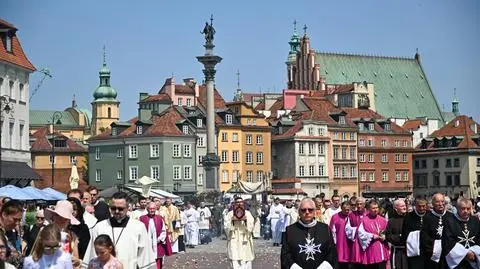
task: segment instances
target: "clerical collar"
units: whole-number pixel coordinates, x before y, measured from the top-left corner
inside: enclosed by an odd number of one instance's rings
[[[455,213],[454,215],[459,221],[464,222],[468,222],[469,220],[469,218],[465,219],[461,218],[458,214],[459,213]]]
[[[129,217],[127,216],[120,220],[115,219],[117,218],[111,217],[110,218],[110,223],[112,227],[126,227],[129,220]]]
[[[443,213],[441,214],[438,213],[433,210],[430,212],[437,217],[441,218],[442,217],[446,214],[447,210],[445,209]]]
[[[423,217],[426,213],[426,212],[422,214],[418,213],[419,212],[415,209],[417,208],[414,208],[414,212],[420,217]]]
[[[311,223],[306,224],[304,223],[300,220],[298,220],[298,223],[303,226],[303,227],[308,228],[314,227],[317,223],[318,222],[314,219]]]

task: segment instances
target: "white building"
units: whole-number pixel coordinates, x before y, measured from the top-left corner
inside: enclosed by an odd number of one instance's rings
[[[17,30],[12,24],[0,19],[0,35],[1,39],[0,50],[0,93],[2,97],[1,108],[1,158],[2,162],[1,171],[1,184],[14,184],[22,186],[29,184],[31,180],[38,178],[38,175],[28,165],[31,161],[29,147],[29,75],[36,70],[24,53],[16,34]]]
[[[408,120],[402,123],[402,127],[407,130],[411,132],[413,135],[413,143],[414,147],[418,146],[422,140],[430,135],[439,128],[439,120],[435,119],[421,118],[416,118],[418,119],[414,119]]]

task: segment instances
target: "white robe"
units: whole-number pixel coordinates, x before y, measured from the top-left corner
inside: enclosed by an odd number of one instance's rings
[[[112,243],[114,243],[117,254],[116,256],[125,268],[137,268],[137,266],[141,269],[156,269],[156,263],[155,261],[156,255],[150,246],[152,245],[151,240],[148,235],[144,223],[130,218],[125,228],[117,227],[113,228],[114,236],[112,236],[112,227],[109,218],[98,223],[91,231],[91,241],[86,251],[83,261],[88,264],[90,260],[96,257],[95,249],[93,243],[95,239],[98,235],[104,234],[109,235],[111,239],[117,241]]]
[[[148,213],[146,209],[138,209],[134,211],[130,214],[130,218],[137,220],[139,220],[140,217],[147,214]]]
[[[341,209],[339,206],[338,208],[330,207],[331,208],[326,209],[323,216],[324,223],[328,225],[330,224],[330,221],[334,214],[338,213],[342,210]]]
[[[266,219],[271,221],[272,240],[273,238],[274,243],[280,243],[281,241],[281,237],[279,234],[281,231],[281,226],[283,226],[282,222],[283,220],[283,207],[282,203],[277,205],[273,204],[270,208],[269,214]]]
[[[280,230],[281,232],[285,232],[287,227],[292,224],[296,222],[298,219],[298,210],[294,207],[292,206],[291,208],[283,207],[283,219],[282,224],[283,224]]]
[[[200,218],[198,223],[199,229],[210,229],[210,223],[211,213],[208,207],[203,207],[205,208],[198,208],[197,210],[199,214]]]
[[[187,245],[194,245],[192,246],[198,245],[199,237],[199,225],[198,227],[199,213],[193,208],[191,208],[187,210],[186,209],[185,214],[187,218],[187,222],[185,228],[185,232],[187,236]]]
[[[87,225],[89,229],[92,229],[96,224],[98,220],[97,219],[94,215],[87,212],[86,213],[85,211],[83,216],[85,224]]]
[[[245,221],[232,221],[233,211],[229,212],[224,219],[224,224],[225,230],[227,237],[227,251],[229,259],[233,262],[234,266],[239,263],[235,261],[241,261],[240,265],[245,263],[249,261],[250,265],[246,264],[244,268],[251,268],[251,263],[254,259],[253,240],[252,234],[254,226],[254,219],[250,212],[246,209],[245,214],[247,219],[245,224]]]

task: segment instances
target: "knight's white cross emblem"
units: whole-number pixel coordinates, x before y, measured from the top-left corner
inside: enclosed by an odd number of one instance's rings
[[[470,231],[468,230],[464,230],[463,232],[462,230],[463,236],[464,237],[458,236],[458,239],[460,239],[460,241],[458,243],[464,244],[465,248],[470,248],[470,243],[474,244],[475,243],[474,240],[475,236],[470,237],[469,235]]]
[[[442,236],[443,232],[443,225],[438,225],[437,230],[436,228],[437,234],[438,236]]]
[[[298,253],[305,253],[307,256],[306,260],[308,261],[310,259],[315,260],[313,256],[317,253],[321,253],[320,246],[321,248],[321,244],[315,244],[313,239],[306,238],[306,244],[302,245],[299,244],[298,246],[300,247],[300,252]]]

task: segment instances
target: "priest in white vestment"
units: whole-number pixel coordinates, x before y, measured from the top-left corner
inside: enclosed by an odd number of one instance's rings
[[[96,257],[95,249],[93,243],[97,236],[103,234],[109,235],[113,242],[116,252],[116,256],[125,268],[156,269],[156,264],[155,260],[156,256],[151,247],[152,244],[144,224],[139,221],[129,218],[127,215],[128,204],[127,203],[128,194],[121,192],[117,192],[112,197],[112,202],[110,209],[112,217],[97,223],[91,231],[91,241],[88,247],[83,260],[86,265],[90,260]]]
[[[272,234],[273,246],[279,246],[281,242],[282,238],[282,234],[281,230],[283,225],[283,206],[280,202],[280,200],[278,197],[274,199],[274,203],[271,205],[269,213],[266,220],[271,222],[271,228]]]
[[[187,241],[186,246],[192,248],[194,248],[199,242],[199,227],[198,223],[200,216],[199,214],[191,202],[188,202],[187,207],[188,208],[185,212],[185,215],[187,219],[187,222],[185,226],[185,232],[187,236]]]
[[[243,210],[239,208],[244,208],[243,200],[240,196],[235,199],[234,209],[228,213],[224,219],[224,225],[227,238],[227,248],[228,256],[231,261],[233,269],[251,269],[254,258],[253,243],[253,238],[252,234],[254,226],[254,219],[251,213],[247,210]]]

